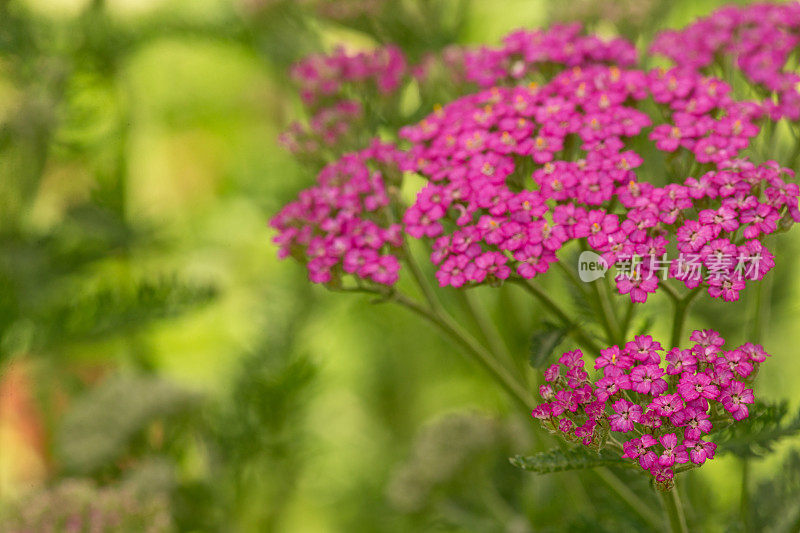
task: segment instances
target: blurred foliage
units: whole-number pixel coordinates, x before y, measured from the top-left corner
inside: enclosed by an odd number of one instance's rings
[[[121,376],[110,378],[86,393],[73,403],[63,417],[56,438],[56,453],[64,472],[75,475],[91,475],[112,464],[116,464],[128,454],[136,439],[155,423],[160,423],[160,433],[171,431],[175,427],[174,418],[185,414],[198,406],[197,396],[156,378]],[[164,435],[158,435],[159,440],[165,439]]]
[[[800,434],[800,410],[795,414],[790,414],[788,402],[784,401],[779,403],[769,404],[758,402],[750,409],[750,416],[742,421],[715,432],[712,437],[714,442],[718,444],[718,453],[732,453],[741,458],[762,456],[775,451],[776,446],[780,440]]]
[[[11,533],[20,533],[32,531],[114,531],[160,533],[172,530],[168,501],[165,496],[131,486],[97,488],[92,482],[76,479],[68,479],[49,489],[37,493],[15,507],[4,512],[4,531]]]
[[[231,384],[229,397],[216,409],[203,433],[209,447],[213,482],[207,488],[216,515],[197,522],[197,517],[186,515],[199,528],[216,520],[220,531],[231,527],[231,518],[235,517],[237,529],[245,531],[279,531],[286,505],[292,497],[305,461],[307,434],[299,423],[303,419],[316,373],[315,365],[308,356],[297,350],[295,343],[302,320],[300,313],[309,311],[302,309],[293,314],[287,329],[275,334],[243,358],[241,366]],[[195,504],[187,499],[188,508],[194,509]]]
[[[478,531],[655,531],[661,527],[661,508],[650,485],[625,469],[562,471],[590,459],[552,450],[554,443],[449,344],[411,316],[368,301],[323,294],[308,285],[292,264],[277,266],[264,221],[309,181],[312,175],[273,145],[298,107],[285,69],[305,54],[328,50],[341,41],[356,49],[396,42],[414,61],[454,43],[492,42],[509,29],[539,21],[580,17],[600,32],[642,37],[715,8],[720,2],[489,2],[458,0],[249,0],[53,1],[0,0],[0,380],[19,364],[31,369],[30,389],[0,398],[0,460],[14,463],[24,455],[10,444],[6,403],[32,396],[34,405],[14,430],[44,465],[41,479],[0,477],[0,530],[62,530],[113,515],[108,531]],[[719,435],[721,455],[702,472],[688,472],[682,486],[693,531],[797,531],[800,460],[792,448],[798,428],[795,403],[759,406],[750,422],[761,436],[754,446],[740,442],[736,428]],[[544,365],[556,350],[572,347],[561,328],[544,323],[540,309],[517,292],[477,290],[468,297],[450,292],[442,297],[464,324],[474,325],[471,310],[483,311],[535,388],[526,357]],[[761,332],[774,355],[759,378],[769,400],[793,392],[800,377],[796,265],[787,260],[777,265],[771,290],[764,292],[774,311]],[[699,304],[697,322],[721,324],[723,337],[743,340],[752,333],[751,308],[757,294],[748,294],[736,305]],[[396,123],[428,111],[440,95],[415,95],[413,88],[398,96]],[[578,321],[597,313],[579,295],[563,291],[552,296],[570,303]],[[635,329],[666,335],[657,300]],[[786,234],[777,244],[783,255],[796,256],[798,238]],[[743,456],[748,462],[750,501],[739,497]],[[527,473],[508,463],[516,455],[522,465],[547,475]],[[626,498],[609,491],[609,482],[627,486]],[[750,514],[749,529],[739,521],[742,507]]]
[[[774,479],[760,483],[754,493],[754,497],[750,505],[754,523],[766,525],[762,530],[767,531],[783,531],[788,532],[800,530],[800,451],[795,449],[791,451],[781,466],[779,473]]]

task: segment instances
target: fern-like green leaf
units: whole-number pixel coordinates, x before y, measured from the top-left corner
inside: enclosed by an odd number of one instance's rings
[[[544,367],[549,361],[553,353],[558,346],[562,342],[569,332],[567,328],[557,326],[551,323],[545,323],[541,329],[534,333],[531,339],[530,352],[530,357],[529,361],[531,366],[538,369]]]
[[[563,471],[589,469],[602,466],[612,466],[625,464],[625,460],[618,455],[605,451],[596,453],[584,448],[571,448],[566,450],[554,449],[529,456],[517,456],[510,458],[511,464],[521,469],[539,474],[544,474]]]
[[[739,457],[751,457],[762,456],[772,452],[774,447],[779,440],[800,433],[800,411],[791,416],[786,402],[771,404],[757,403],[751,408],[749,417],[712,434],[711,438],[718,446],[718,453],[731,453]]]
[[[114,286],[104,286],[80,295],[63,305],[54,306],[46,315],[45,323],[55,330],[49,332],[48,337],[71,342],[89,340],[132,331],[149,325],[156,320],[171,318],[197,308],[215,298],[217,292],[215,287],[204,284],[187,283],[174,278],[163,278],[154,280],[144,280],[130,287]]]

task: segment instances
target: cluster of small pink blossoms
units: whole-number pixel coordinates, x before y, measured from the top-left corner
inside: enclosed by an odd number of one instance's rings
[[[498,47],[482,47],[475,49],[464,49],[462,55],[458,59],[462,65],[452,64],[453,70],[463,69],[465,79],[484,88],[516,82],[551,69],[553,65],[568,67],[601,64],[624,66],[634,65],[637,58],[636,50],[632,43],[622,38],[617,38],[606,41],[594,35],[585,35],[579,22],[574,24],[555,25],[545,30],[517,30],[504,37],[502,45]],[[451,58],[458,57],[451,54]]]
[[[641,468],[651,473],[662,486],[670,487],[676,465],[690,462],[698,466],[714,456],[716,445],[704,438],[719,423],[732,423],[748,417],[748,404],[754,403],[753,391],[748,387],[768,355],[761,346],[748,343],[729,351],[723,349],[724,340],[713,330],[698,330],[691,334],[692,347],[688,349],[672,348],[662,356],[664,348],[650,336],[638,336],[623,347],[615,346],[602,350],[593,367],[603,375],[592,381],[584,366],[583,354],[579,350],[565,353],[545,373],[546,383],[539,388],[544,402],[531,412],[549,431],[560,432],[566,439],[600,449],[609,442],[622,442],[622,457],[637,462]]]
[[[408,71],[408,65],[403,53],[397,46],[386,46],[367,52],[348,53],[344,48],[338,48],[331,55],[315,54],[294,65],[291,70],[291,76],[300,87],[300,96],[308,106],[319,106],[332,99],[338,100],[350,84],[365,86],[371,82],[374,89],[383,94],[391,93],[401,85]]]
[[[342,142],[344,138],[354,133],[354,126],[363,118],[363,111],[360,103],[350,100],[342,100],[320,110],[310,118],[307,125],[297,122],[293,122],[286,131],[279,136],[279,143],[293,154],[315,154],[326,148],[331,148]]]
[[[280,143],[294,154],[314,154],[323,149],[346,144],[345,139],[358,128],[363,117],[363,99],[397,97],[405,85],[416,79],[423,94],[429,90],[440,94],[441,87],[428,87],[436,83],[454,86],[456,94],[462,94],[465,90],[508,82],[513,83],[538,74],[551,76],[565,67],[605,64],[631,65],[637,60],[634,46],[623,39],[603,40],[593,35],[585,35],[580,24],[560,25],[546,30],[518,30],[505,37],[499,48],[451,46],[436,54],[430,54],[412,66],[398,46],[389,45],[366,52],[350,53],[341,48],[328,55],[318,54],[307,57],[292,67],[291,76],[297,86],[309,116],[308,124],[295,122],[281,136]],[[436,70],[443,79],[432,76]]]
[[[347,274],[382,285],[393,285],[397,280],[400,267],[398,256],[403,243],[402,225],[392,222],[387,182],[398,180],[405,157],[392,145],[375,142],[368,148],[356,153],[348,154],[326,167],[319,173],[316,185],[301,192],[297,200],[286,205],[271,221],[271,226],[279,231],[274,241],[280,246],[280,258],[291,256],[307,265],[310,281],[317,283],[328,283]]]
[[[498,87],[458,99],[412,127],[403,128],[400,135],[412,143],[410,151],[418,173],[430,181],[404,215],[406,230],[413,237],[434,239],[432,257],[440,284],[454,286],[506,279],[514,273],[526,280],[546,271],[556,259],[556,252],[572,239],[583,239],[611,265],[638,256],[640,276],[617,278],[618,290],[640,303],[658,288],[659,279],[650,265],[665,254],[669,235],[675,234],[679,250],[700,254],[699,262],[714,267],[714,275],[696,281],[686,262],[676,262],[663,272],[693,287],[707,282],[711,296],[735,300],[745,281],[737,257],[758,254],[764,259],[747,279],[760,279],[772,266],[771,257],[757,238],[777,230],[789,214],[797,218],[798,189],[780,178],[787,170],[770,164],[759,167],[734,159],[759,129],[752,123],[753,106],[730,99],[730,87],[719,80],[677,70],[644,72],[600,66],[567,70],[542,87]],[[651,127],[648,136],[660,150],[689,156],[690,161],[713,168],[701,176],[659,187],[638,178],[636,171],[644,159],[625,144]],[[634,106],[649,97],[659,105],[667,123],[654,125],[651,117]],[[719,252],[733,253],[733,265],[720,261]]]
[[[680,30],[667,30],[657,36],[651,50],[669,57],[679,66],[691,69],[708,71],[713,65],[724,71],[731,63],[752,83],[777,96],[776,102],[770,96],[763,101],[764,110],[774,121],[784,117],[793,120],[800,120],[800,74],[789,67],[788,62],[797,52],[800,45],[800,2],[779,3],[760,3],[744,7],[726,6]]]
[[[771,162],[758,167],[747,161],[733,161],[721,166],[720,170],[708,173],[697,179],[689,178],[682,187],[674,188],[675,193],[696,203],[694,218],[686,215],[676,231],[677,248],[682,255],[670,264],[669,275],[683,282],[689,288],[695,288],[705,281],[710,295],[728,301],[736,301],[747,280],[760,280],[774,265],[774,257],[759,239],[783,229],[800,220],[797,204],[800,190],[796,184],[788,183],[783,179],[784,175],[794,176],[794,172]],[[709,274],[704,277],[698,274],[703,266]]]
[[[281,135],[280,142],[294,154],[312,154],[325,147],[333,147],[349,134],[353,134],[356,125],[363,116],[362,105],[359,99],[368,98],[368,94],[388,95],[397,91],[407,79],[410,71],[404,53],[397,46],[386,46],[367,52],[350,53],[339,47],[331,55],[317,54],[309,56],[292,67],[290,75],[299,88],[300,94],[309,115],[309,124],[295,122]]]

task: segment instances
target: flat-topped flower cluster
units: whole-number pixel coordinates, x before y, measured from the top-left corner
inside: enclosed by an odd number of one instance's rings
[[[359,243],[376,228],[375,222],[320,224],[316,213],[301,215],[299,206],[319,207],[309,201],[324,192],[329,198],[324,216],[350,221],[354,215],[350,204],[339,214],[329,176],[363,164],[375,148],[344,157],[321,172],[320,185],[302,193],[300,202],[286,208],[294,214],[290,222],[277,218],[278,243],[303,241],[312,281],[327,282],[334,267],[347,265],[345,272],[383,284],[394,284],[400,264],[392,253],[377,253],[386,244],[400,242],[403,233],[415,238],[431,238],[439,284],[452,287],[503,280],[513,276],[529,279],[548,270],[560,249],[572,240],[580,240],[611,264],[638,256],[646,275],[664,255],[671,241],[680,253],[691,254],[714,275],[699,278],[694,267],[678,260],[670,265],[668,274],[692,289],[704,283],[711,296],[735,301],[748,280],[760,280],[775,263],[760,239],[800,219],[798,186],[783,179],[792,172],[771,162],[759,166],[737,157],[757,132],[758,107],[731,99],[729,86],[720,80],[675,69],[644,71],[595,66],[565,70],[544,86],[496,87],[457,99],[399,134],[410,143],[407,155],[387,145],[376,145],[403,170],[414,170],[429,181],[403,216],[401,227],[394,223],[384,229],[394,237],[374,240],[369,253]],[[701,174],[660,185],[648,182],[643,158],[633,147],[644,136]],[[618,276],[617,289],[638,303],[658,289],[659,275]],[[379,194],[386,194],[381,175],[362,170]],[[757,258],[758,267],[746,277],[740,269],[741,260]],[[381,262],[377,272],[355,264],[373,265],[377,257]],[[641,111],[647,102],[657,107],[658,113]],[[358,208],[373,212],[374,201]],[[381,196],[383,209],[389,197]]]
[[[405,156],[389,144],[377,142],[357,153],[349,154],[324,168],[319,174],[316,185],[301,192],[297,200],[288,204],[272,219],[271,224],[279,232],[275,242],[280,245],[280,257],[292,256],[307,265],[310,281],[317,283],[328,283],[346,273],[378,284],[391,285],[397,281],[400,267],[398,256],[403,243],[402,225],[392,220],[389,194],[386,183],[391,174],[399,174]]]
[[[362,101],[369,100],[372,95],[386,96],[395,93],[408,78],[410,71],[404,53],[397,46],[386,46],[367,52],[351,53],[340,47],[330,54],[314,54],[295,64],[289,73],[297,85],[308,116],[308,123],[295,122],[281,135],[280,142],[294,154],[315,154],[326,148],[334,147],[348,137],[356,134],[363,125],[364,112]]]
[[[432,257],[440,284],[454,287],[517,276],[529,279],[547,270],[556,259],[556,252],[571,240],[582,239],[610,265],[638,255],[646,268],[666,253],[671,236],[679,251],[693,254],[716,275],[696,280],[683,263],[675,262],[668,273],[691,288],[706,282],[710,296],[736,300],[747,279],[760,279],[775,263],[759,239],[798,219],[798,187],[783,180],[791,172],[772,163],[759,166],[736,158],[758,131],[754,121],[758,110],[751,105],[731,100],[729,85],[716,79],[677,70],[636,71],[600,66],[567,70],[542,87],[497,87],[458,99],[411,127],[401,129],[401,136],[413,143],[410,151],[418,173],[429,180],[403,218],[407,233],[415,238],[434,238]],[[658,149],[688,159],[691,168],[709,170],[660,186],[647,181],[642,156],[632,149],[632,142],[645,133]],[[643,275],[636,279],[618,278],[618,291],[641,303],[658,287],[659,276]],[[734,258],[760,256],[759,268],[753,276],[745,277],[736,272],[737,261],[721,262],[720,255]],[[660,110],[649,115],[636,107],[649,98]]]
[[[364,129],[365,112],[363,102],[367,100],[396,112],[403,88],[414,85],[423,93],[441,93],[441,85],[448,85],[456,96],[477,88],[516,82],[521,79],[535,77],[546,80],[565,68],[600,64],[628,66],[636,62],[636,50],[631,43],[621,38],[605,39],[585,34],[580,24],[555,25],[547,30],[518,30],[507,35],[499,47],[451,46],[440,52],[429,54],[413,65],[398,46],[388,45],[366,52],[351,52],[339,47],[329,54],[314,54],[295,64],[290,72],[306,109],[307,123],[295,122],[281,136],[281,144],[297,155],[314,154],[343,145],[359,128]]]
[[[726,6],[680,30],[669,30],[661,32],[654,41],[650,51],[670,57],[679,67],[706,72],[736,69],[751,83],[760,89],[764,109],[774,121],[784,117],[793,120],[800,120],[800,75],[791,66],[790,59],[797,54],[800,44],[800,3],[796,2],[781,3],[759,3],[748,6]],[[771,96],[764,97],[764,92]]]
[[[676,466],[690,462],[698,466],[714,456],[716,445],[706,439],[716,424],[737,422],[749,416],[748,405],[754,403],[753,391],[749,388],[761,364],[769,356],[761,346],[748,343],[731,350],[723,350],[724,340],[712,330],[696,330],[689,337],[694,344],[688,349],[672,348],[667,351],[649,335],[637,337],[622,347],[614,346],[602,350],[593,367],[602,373],[594,381],[586,370],[583,355],[579,350],[564,353],[545,373],[546,383],[540,387],[540,395],[545,401],[531,412],[547,428],[583,445],[599,448],[610,442],[621,443],[622,457],[633,461],[653,475],[658,483],[668,483],[674,476]]]
[[[517,30],[504,37],[499,47],[462,48],[459,55],[452,48],[445,58],[451,73],[463,72],[463,78],[483,89],[544,74],[552,75],[563,67],[584,66],[602,64],[625,67],[633,65],[637,59],[636,49],[630,42],[622,38],[602,39],[595,35],[585,35],[580,23],[553,25],[546,30]]]

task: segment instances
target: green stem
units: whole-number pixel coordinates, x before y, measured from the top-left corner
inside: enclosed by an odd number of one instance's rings
[[[663,279],[663,283],[659,283],[659,288],[664,290],[667,295],[674,301],[677,301],[681,299],[680,294],[670,285],[668,281],[664,280]]]
[[[648,524],[655,529],[659,529],[661,522],[658,516],[646,502],[645,502],[622,481],[607,468],[602,467],[594,469],[596,473],[604,483],[614,490],[621,499]]]
[[[686,296],[675,300],[675,308],[670,347],[676,347],[680,345],[684,324],[689,306],[700,291],[700,287],[698,287],[689,292]]]
[[[530,391],[509,373],[508,369],[496,360],[491,353],[466,331],[446,312],[426,307],[402,293],[395,290],[373,287],[359,286],[353,287],[329,288],[334,291],[370,294],[380,296],[382,301],[390,301],[402,306],[433,323],[466,351],[468,355],[481,365],[506,391],[516,401],[525,409],[530,409],[537,404]]]
[[[621,329],[621,336],[623,342],[628,336],[628,332],[630,328],[636,306],[637,304],[629,300],[627,305],[628,305],[623,321]]]
[[[668,520],[668,526],[667,531],[674,533],[688,533],[688,530],[681,501],[678,492],[677,487],[674,487],[668,492],[658,491]]]
[[[602,287],[598,285],[597,281],[591,283],[593,286],[601,308],[605,323],[607,324],[609,336],[612,342],[616,344],[623,342],[619,323],[616,316],[616,312],[608,293],[608,286],[605,280],[602,283]]]
[[[772,285],[772,277],[770,276],[759,282],[755,290],[750,334],[746,341],[756,343],[760,343],[763,335],[764,326],[768,320],[770,300]]]
[[[755,290],[753,306],[753,314],[751,318],[751,323],[750,334],[746,341],[756,343],[761,341],[762,336],[769,311],[769,306],[771,293],[772,277],[769,277],[759,282]],[[741,482],[740,505],[740,517],[746,531],[750,528],[750,515],[749,510],[750,506],[749,483],[751,463],[749,457],[743,457],[741,461]]]
[[[517,361],[512,356],[506,344],[497,328],[491,320],[485,308],[476,301],[476,296],[474,291],[458,291],[463,299],[468,312],[473,319],[492,352],[503,357],[509,362],[516,365]]]
[[[740,505],[740,517],[745,531],[750,530],[750,516],[749,509],[750,505],[749,488],[748,488],[750,476],[750,462],[748,457],[743,457],[741,463],[741,482]]]
[[[506,367],[499,363],[482,345],[447,314],[422,307],[416,302],[399,293],[392,295],[392,300],[425,318],[431,321],[458,344],[462,346],[467,352],[471,356],[488,371],[505,390],[519,403],[526,409],[531,409],[536,403],[530,392],[516,379],[510,374]]]
[[[601,324],[610,342],[617,342],[618,326],[614,327],[612,323],[616,323],[616,317],[610,307],[610,302],[605,301],[596,282],[591,282],[587,284],[592,286],[593,298],[585,288],[586,283],[582,282],[573,271],[573,270],[564,264],[564,261],[558,261],[556,264],[559,269],[566,274],[566,277],[581,294],[586,301],[594,303],[595,312],[601,316]]]
[[[528,390],[509,374],[506,368],[499,364],[483,346],[463,329],[448,315],[442,311],[424,307],[401,293],[381,290],[369,287],[361,287],[332,289],[344,292],[354,292],[378,295],[384,299],[392,301],[429,320],[458,344],[462,346],[472,358],[476,360],[506,391],[518,403],[525,409],[530,409],[536,403]],[[655,528],[659,524],[658,518],[652,511],[629,487],[606,468],[598,468],[596,471],[601,480],[640,516],[645,521]],[[568,322],[568,316],[536,284],[523,284],[562,320]],[[584,341],[588,344],[595,344],[588,336]]]
[[[442,309],[438,299],[435,293],[427,280],[418,264],[414,258],[406,241],[404,241],[402,246],[405,261],[416,283],[422,292],[429,306],[434,310],[439,311]]]
[[[619,335],[618,342],[621,343],[625,342],[625,337],[623,331],[623,326],[617,314],[617,306],[614,305],[614,298],[617,293],[615,292],[609,279],[605,277],[603,283],[604,293],[609,302],[608,304],[611,311],[610,319],[612,324],[615,328]]]
[[[585,348],[596,355],[600,353],[600,348],[597,344],[585,330],[571,321],[565,311],[538,285],[533,281],[519,278],[511,280],[517,283],[533,296],[539,300],[549,311],[553,313],[562,324],[568,329],[571,336]]]
[[[468,310],[488,344],[493,354],[503,357],[515,366],[518,362],[514,359],[500,333],[491,321],[483,308],[475,303],[472,294],[468,291],[461,291]],[[406,243],[404,242],[405,259],[419,288],[423,293],[431,311],[435,314],[449,317],[437,297],[435,292],[428,282]],[[524,377],[521,389],[527,391],[528,383]],[[526,407],[533,406],[532,397],[530,402],[526,400]],[[524,376],[523,370],[518,367],[519,374]],[[501,368],[506,368],[498,363]],[[454,324],[458,324],[451,319]]]
[[[798,157],[800,157],[800,141],[797,141],[794,146],[788,157],[782,163],[786,165],[790,168],[795,168]]]

